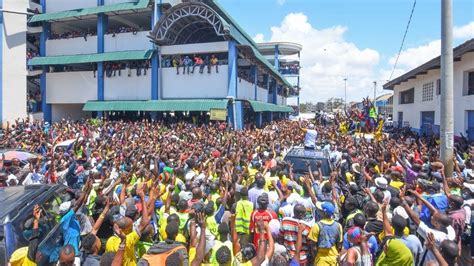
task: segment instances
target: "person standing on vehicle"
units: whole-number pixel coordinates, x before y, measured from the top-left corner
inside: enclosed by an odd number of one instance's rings
[[[309,123],[308,128],[301,128],[304,133],[305,131],[304,145],[305,149],[315,149],[316,145],[316,140],[318,136],[318,132],[315,129],[315,128],[314,124],[310,124]]]

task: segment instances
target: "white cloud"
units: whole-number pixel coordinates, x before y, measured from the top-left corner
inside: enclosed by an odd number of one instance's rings
[[[437,39],[439,40],[434,40],[426,44],[421,45],[417,47],[413,47],[402,50],[396,69],[393,74],[392,79],[393,79],[409,71],[434,58],[439,56],[441,52],[441,40]],[[474,21],[462,26],[455,26],[453,29],[453,37],[457,39],[465,39],[474,38]],[[396,60],[396,54],[389,58],[388,62],[388,66],[391,69],[382,69],[380,72],[380,76],[386,79],[390,77],[391,71]]]
[[[455,26],[453,29],[453,37],[459,39],[467,39],[474,38],[474,21],[471,22],[463,26]]]
[[[347,92],[348,100],[359,100],[363,97],[370,96],[373,89],[374,71],[375,66],[379,63],[379,53],[371,49],[362,49],[344,39],[344,34],[348,29],[342,26],[334,26],[329,28],[317,29],[310,24],[307,16],[301,13],[290,13],[284,19],[279,26],[271,27],[272,34],[268,41],[286,41],[295,42],[303,45],[303,50],[301,54],[301,86],[303,89],[301,95],[301,102],[310,101],[315,102],[320,101],[324,101],[331,97],[344,97],[344,83],[343,79],[347,76]],[[253,39],[263,40],[263,35],[257,34]]]
[[[428,43],[428,44],[406,49],[401,51],[397,66],[397,69],[401,69],[407,71],[417,67],[422,64],[440,55],[441,44],[441,40],[436,40]],[[396,54],[389,59],[389,63],[392,67],[396,60]]]
[[[280,6],[285,4],[286,0],[277,0],[277,4],[280,5]]]
[[[257,43],[264,42],[264,35],[261,33],[257,33],[253,38],[253,40]]]

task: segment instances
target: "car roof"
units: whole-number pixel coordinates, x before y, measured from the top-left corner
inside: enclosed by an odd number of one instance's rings
[[[316,159],[326,159],[329,157],[329,153],[325,150],[319,149],[306,149],[303,147],[292,147],[288,152],[286,156],[289,157],[313,158]]]
[[[37,197],[43,193],[49,190],[52,186],[48,185],[30,185],[26,186],[18,186],[8,187],[0,189],[0,200],[2,207],[0,210],[0,224],[3,224],[5,217],[10,214],[16,215],[16,213],[20,212],[23,207],[27,205],[31,202]]]

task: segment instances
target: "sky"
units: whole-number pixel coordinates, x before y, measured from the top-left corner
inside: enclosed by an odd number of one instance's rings
[[[301,102],[324,101],[331,97],[344,97],[344,78],[347,78],[347,100],[350,101],[373,95],[374,81],[377,81],[377,96],[390,92],[382,90],[382,86],[390,77],[408,21],[414,0],[218,0],[256,42],[269,41],[288,41],[302,44],[301,61]],[[416,5],[404,46],[392,79],[418,66],[440,54],[441,0],[416,0]],[[474,0],[453,0],[453,43],[454,47],[474,37]]]

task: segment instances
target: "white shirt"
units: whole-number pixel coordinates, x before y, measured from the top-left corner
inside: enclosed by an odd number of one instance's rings
[[[42,181],[44,177],[44,175],[37,173],[29,173],[25,179],[22,184],[23,186],[30,185],[38,184],[42,184]],[[36,175],[35,178],[34,177],[33,179],[34,175]]]
[[[443,241],[447,239],[450,240],[454,240],[455,238],[455,232],[454,230],[450,225],[447,229],[448,234],[445,233],[434,229],[429,228],[425,223],[421,221],[418,227],[417,232],[418,234],[426,240],[427,236],[428,233],[432,233],[434,237],[435,243],[435,244],[439,247]],[[424,252],[428,252],[424,261],[424,265],[428,264],[426,263],[433,260],[436,261],[434,254],[425,247],[423,252],[421,256],[423,257]]]
[[[470,207],[474,202],[474,199],[464,200],[464,205],[463,207],[466,213],[466,215],[465,224],[469,226],[471,225],[471,213],[472,211]]]
[[[306,131],[304,142],[304,146],[309,148],[313,148],[316,146],[316,142],[317,136],[318,134],[316,130],[308,129]]]

